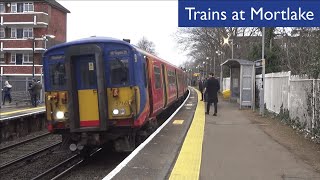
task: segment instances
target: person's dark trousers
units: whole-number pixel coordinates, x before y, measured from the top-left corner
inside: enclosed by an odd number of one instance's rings
[[[207,109],[206,113],[209,114],[211,103],[215,104],[214,105],[214,114],[217,114],[217,102],[213,102],[208,100],[207,104],[207,108],[206,111]]]
[[[201,101],[205,100],[204,99],[204,94],[205,93],[201,92]]]
[[[32,105],[35,107],[37,107],[37,95],[32,95],[31,98]]]
[[[11,97],[11,95],[9,94],[5,94],[3,98],[3,105],[4,105],[7,98],[9,101],[10,104],[12,100]]]

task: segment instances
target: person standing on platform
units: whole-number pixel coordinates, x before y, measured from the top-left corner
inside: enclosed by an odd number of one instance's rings
[[[215,78],[213,73],[210,73],[209,75],[209,79],[207,80],[205,89],[205,93],[207,93],[207,101],[206,114],[209,114],[211,103],[215,104],[214,105],[214,112],[213,116],[217,116],[217,112],[218,94],[219,89],[220,91],[220,86],[219,81]]]
[[[201,100],[199,101],[203,101],[204,96],[203,91],[205,87],[204,86],[204,81],[201,79],[200,78],[199,85],[199,90],[201,93]]]
[[[38,97],[40,97],[40,92],[42,88],[42,86],[40,82],[36,82],[38,81],[35,79],[33,79],[30,89],[31,101],[33,106],[36,107],[37,107],[38,102],[36,101],[38,101]]]
[[[7,100],[8,98],[10,104],[12,100],[11,95],[11,91],[12,85],[10,85],[8,81],[5,81],[5,85],[2,90],[3,92],[3,105],[5,105],[6,98]]]

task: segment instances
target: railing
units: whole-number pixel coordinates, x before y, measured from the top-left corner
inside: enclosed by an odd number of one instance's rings
[[[288,111],[290,119],[300,122],[302,124],[306,125],[305,128],[307,131],[311,131],[315,129],[315,128],[320,129],[320,79],[309,79],[306,77],[296,76],[292,76],[290,72],[281,72],[279,73],[274,73],[266,74],[265,79],[265,89],[264,100],[266,105],[266,109],[271,112],[278,114],[282,111]],[[261,75],[256,75],[256,86],[258,93],[262,83]],[[231,86],[224,83],[229,83],[231,82],[224,77],[223,83],[223,87]],[[259,102],[259,99],[256,99],[256,102]]]

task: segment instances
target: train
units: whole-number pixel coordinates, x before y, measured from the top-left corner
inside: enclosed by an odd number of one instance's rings
[[[89,37],[56,45],[48,49],[43,56],[43,65],[47,127],[50,132],[62,135],[64,143],[73,151],[80,151],[85,148],[100,146],[111,141],[116,152],[131,151],[149,135],[158,125],[157,117],[164,112],[171,106],[185,97],[188,91],[187,82],[187,74],[180,68],[123,40],[106,37]]]

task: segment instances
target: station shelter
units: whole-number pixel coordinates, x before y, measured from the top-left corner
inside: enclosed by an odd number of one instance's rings
[[[242,109],[244,107],[249,107],[254,108],[254,100],[255,96],[254,92],[255,80],[255,69],[254,62],[246,60],[238,59],[229,59],[227,60],[221,64],[221,80],[223,77],[223,72],[228,68],[230,72],[230,87],[231,93],[230,100],[238,103],[240,107],[238,108]]]

